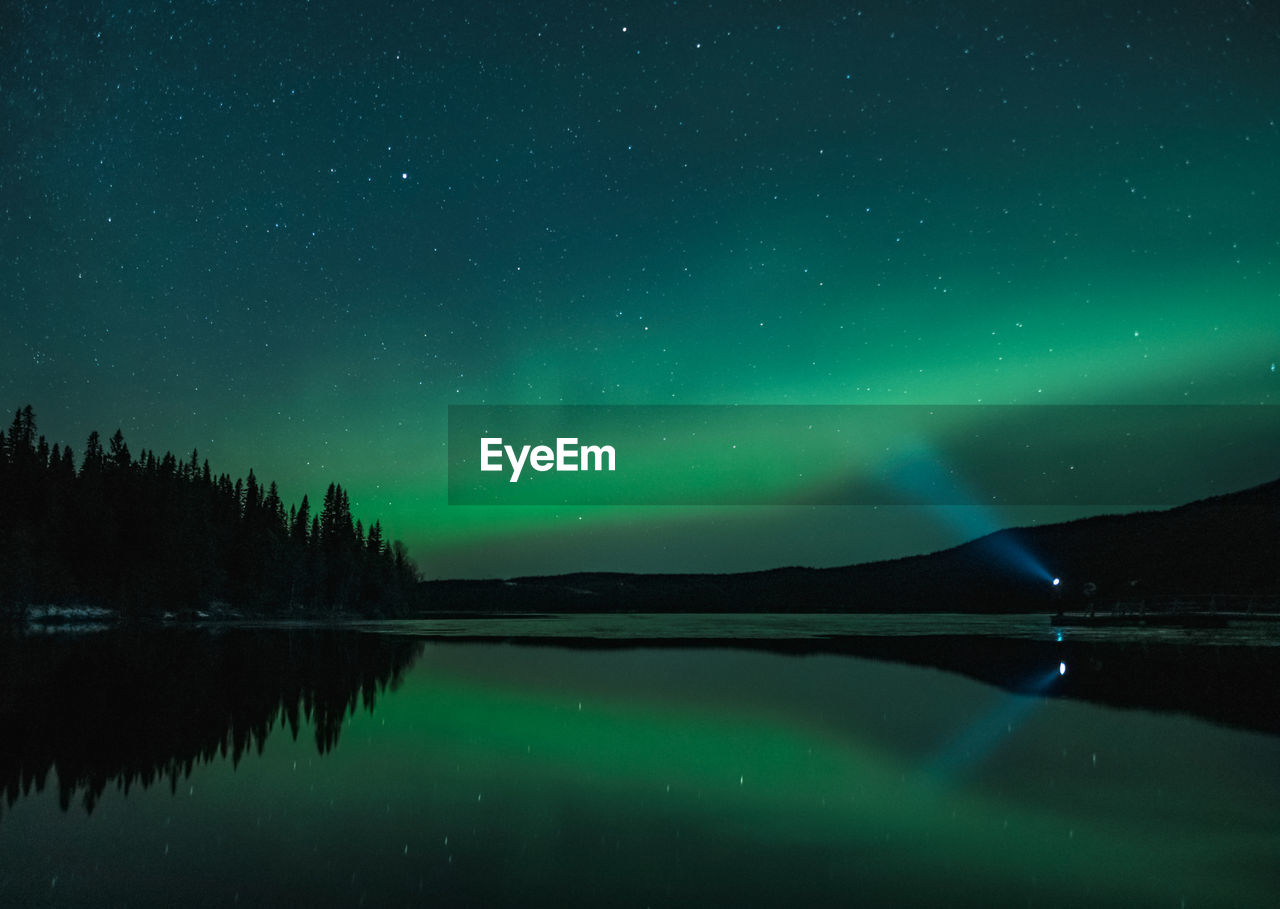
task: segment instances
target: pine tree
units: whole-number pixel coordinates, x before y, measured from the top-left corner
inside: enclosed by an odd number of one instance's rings
[[[272,481],[264,498],[262,508],[264,523],[265,527],[273,533],[278,540],[284,540],[288,535],[286,519],[276,482]]]
[[[122,430],[118,428],[109,442],[108,464],[115,471],[121,472],[127,471],[131,464],[131,460],[129,450],[123,436]]]
[[[286,607],[392,612],[405,606],[417,577],[402,544],[387,545],[381,523],[353,520],[348,493],[340,484],[330,483],[320,515],[313,515],[307,495],[286,510],[276,483],[262,484],[251,469],[246,480],[214,475],[195,449],[185,461],[143,447],[134,459],[119,428],[104,449],[98,432],[89,434],[79,472],[71,447],[37,436],[34,410],[28,406],[17,411],[6,433],[0,431],[0,488],[5,494],[0,513],[0,602],[71,598],[114,606],[129,613],[152,613],[225,600],[257,610]]]
[[[261,500],[261,491],[251,467],[246,481],[243,500],[243,519],[246,524],[252,526],[256,525],[260,518]]]
[[[100,475],[105,467],[105,455],[100,440],[99,433],[95,430],[88,436],[85,453],[81,469],[82,474]]]
[[[296,516],[291,525],[291,537],[296,545],[305,546],[308,540],[308,533],[310,521],[310,508],[307,496],[304,494],[297,510]]]
[[[34,448],[35,432],[35,418],[33,409],[30,404],[16,412],[9,433],[10,460],[12,464],[15,459],[13,454]]]

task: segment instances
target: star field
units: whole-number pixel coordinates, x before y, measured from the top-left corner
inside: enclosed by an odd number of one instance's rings
[[[341,481],[357,513],[406,541],[427,576],[485,576],[584,569],[735,570],[791,563],[838,564],[935,548],[959,540],[926,515],[854,509],[465,509],[445,505],[445,424],[447,404],[1276,403],[1280,272],[1280,52],[1274,15],[1259,4],[1198,2],[1146,11],[1087,2],[1060,9],[1027,4],[631,3],[107,3],[15,3],[0,14],[0,315],[0,402],[34,405],[42,432],[81,451],[89,431],[122,429],[133,448],[199,450],[216,470],[275,479],[290,502]],[[1067,510],[1004,515],[1002,522],[1060,519]]]

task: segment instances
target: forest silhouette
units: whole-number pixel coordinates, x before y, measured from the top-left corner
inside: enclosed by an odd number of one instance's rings
[[[186,459],[145,450],[133,456],[119,428],[104,447],[97,431],[90,434],[78,470],[71,446],[51,445],[37,433],[35,414],[30,404],[17,411],[7,432],[0,432],[0,485],[6,504],[0,511],[0,610],[17,611],[31,604],[73,604],[109,607],[130,618],[190,613],[221,606],[251,614],[315,617],[344,612],[386,616],[405,614],[414,601],[418,572],[401,541],[387,542],[376,519],[367,529],[351,513],[346,490],[331,482],[317,515],[306,497],[286,510],[275,483],[261,484],[251,469],[246,479],[214,474],[194,449]]]

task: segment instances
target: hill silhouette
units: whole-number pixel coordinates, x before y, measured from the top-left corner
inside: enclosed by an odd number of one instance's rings
[[[1222,602],[1247,603],[1274,599],[1280,592],[1280,479],[1250,489],[1201,500],[1167,510],[1098,516],[1057,524],[1006,529],[937,553],[824,569],[792,567],[736,574],[662,574],[586,573],[498,580],[447,580],[422,583],[422,601],[431,611],[488,612],[603,612],[626,611],[699,612],[933,612],[1018,613],[1175,596],[1218,596]]]

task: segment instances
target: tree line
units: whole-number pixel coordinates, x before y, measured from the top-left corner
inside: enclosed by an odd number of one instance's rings
[[[401,541],[386,542],[378,520],[366,528],[352,517],[346,490],[331,482],[317,514],[306,497],[286,510],[274,481],[264,486],[251,471],[245,479],[214,474],[194,449],[186,459],[145,450],[133,456],[119,428],[104,446],[97,431],[90,434],[78,470],[70,446],[51,445],[37,433],[34,411],[30,405],[17,411],[8,431],[0,433],[0,606],[11,610],[30,604],[81,604],[111,607],[130,617],[225,607],[255,614],[321,615],[347,611],[377,615],[402,615],[411,607],[419,576]]]

